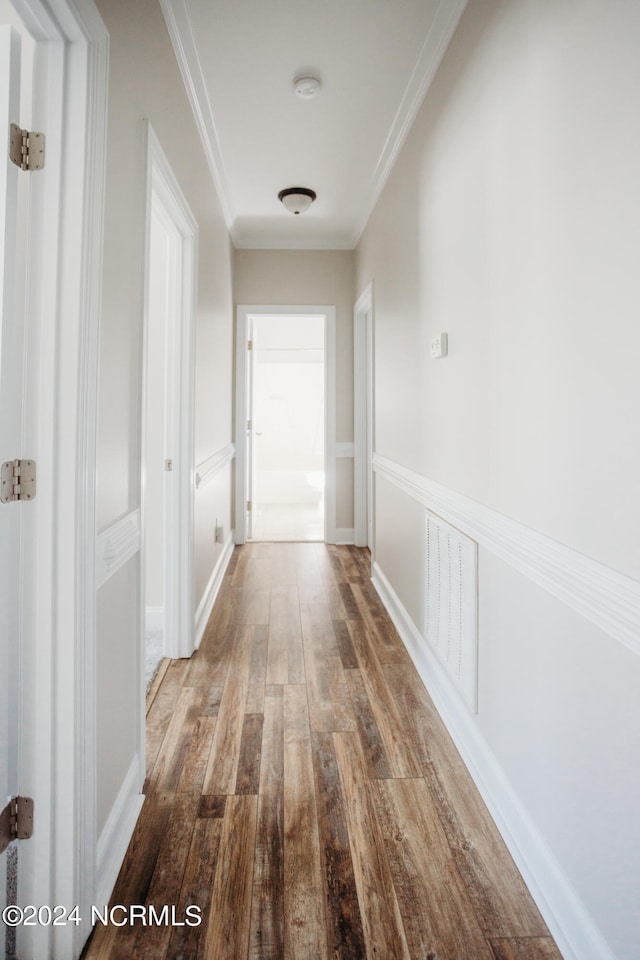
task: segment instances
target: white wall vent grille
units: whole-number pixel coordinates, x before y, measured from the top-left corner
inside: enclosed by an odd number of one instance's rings
[[[426,510],[425,606],[424,621],[426,640],[444,667],[453,684],[473,712],[477,712],[478,604],[477,543],[430,512]]]

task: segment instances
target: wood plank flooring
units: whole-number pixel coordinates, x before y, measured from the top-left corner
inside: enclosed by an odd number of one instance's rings
[[[84,953],[85,960],[381,960],[562,960],[557,949],[370,582],[368,550],[311,543],[258,543],[236,548],[199,651],[188,661],[165,662],[148,695],[146,800],[112,898],[112,903],[176,907],[176,920],[183,920],[189,904],[201,908],[200,926],[98,926]]]

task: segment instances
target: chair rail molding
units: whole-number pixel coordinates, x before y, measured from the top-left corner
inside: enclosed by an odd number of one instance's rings
[[[487,549],[635,653],[640,655],[640,581],[613,569],[557,541],[439,484],[410,469],[376,453],[372,459],[375,473],[389,481],[446,521],[477,541],[481,547]]]
[[[233,460],[235,456],[235,447],[233,443],[229,443],[202,461],[196,466],[195,473],[195,486],[196,490],[210,481],[216,474]]]
[[[96,545],[96,589],[100,588],[105,583],[130,559],[140,550],[141,542],[141,518],[140,509],[136,509],[110,525],[98,534]]]

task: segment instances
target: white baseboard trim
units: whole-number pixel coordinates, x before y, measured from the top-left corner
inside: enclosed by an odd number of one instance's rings
[[[140,759],[136,754],[130,766],[97,844],[96,859],[97,863],[96,874],[96,906],[108,904],[136,824],[145,799],[144,795],[139,793]]]
[[[614,956],[575,892],[564,872],[512,788],[497,760],[479,731],[475,719],[468,711],[453,688],[444,670],[432,652],[378,564],[374,563],[372,581],[405,645],[419,674],[459,751],[565,960],[615,960]]]
[[[227,537],[222,551],[214,567],[209,581],[196,611],[195,620],[195,649],[199,647],[203,636],[224,576],[234,548],[234,537],[232,533]]]
[[[353,545],[355,542],[355,537],[354,528],[336,528],[335,533],[335,543],[338,545]]]
[[[145,612],[145,627],[148,632],[164,632],[164,607],[146,607]]]

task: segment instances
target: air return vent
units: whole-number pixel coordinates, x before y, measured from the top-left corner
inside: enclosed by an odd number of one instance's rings
[[[454,686],[473,712],[477,712],[477,653],[478,649],[477,610],[477,543],[426,510],[425,614],[424,623],[427,642],[443,665]]]

